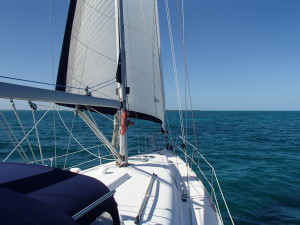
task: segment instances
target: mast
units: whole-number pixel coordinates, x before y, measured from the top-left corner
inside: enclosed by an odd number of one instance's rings
[[[118,14],[119,24],[119,41],[120,47],[119,45],[120,52],[121,74],[121,84],[119,90],[119,95],[121,104],[121,108],[120,109],[121,113],[120,115],[122,119],[122,116],[125,120],[125,126],[127,126],[127,116],[123,116],[127,111],[127,104],[126,100],[127,98],[127,94],[126,69],[125,48],[125,39],[124,31],[123,10],[123,0],[118,0],[118,10],[119,16]],[[123,162],[126,166],[128,163],[128,146],[127,133],[126,131],[123,135],[119,135],[120,140],[120,154],[123,158]]]

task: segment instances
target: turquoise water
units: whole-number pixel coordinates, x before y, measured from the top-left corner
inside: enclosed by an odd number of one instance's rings
[[[215,168],[222,188],[234,220],[236,224],[300,224],[300,116],[300,112],[198,112],[194,112],[197,131],[198,146],[201,152],[211,163]],[[136,154],[150,149],[149,139],[143,137],[160,130],[159,126],[146,121],[134,121],[135,125],[129,131],[130,144],[131,154]],[[54,113],[50,111],[44,121],[38,126],[43,152],[45,158],[54,156],[54,141],[53,137]],[[73,152],[81,149],[72,138],[68,149],[69,135],[56,113],[56,155],[64,155],[66,151]],[[79,118],[75,117],[73,128],[74,136],[87,148],[99,144]],[[100,163],[91,156],[81,152],[68,157],[68,161],[65,165],[65,157],[61,157],[52,163],[62,168],[72,166],[85,160],[93,160],[88,164],[79,166],[83,168]],[[2,161],[12,149],[12,145],[0,126],[0,156]],[[168,111],[168,120],[173,134],[180,134],[178,111]],[[21,116],[27,131],[32,125],[31,111],[21,111]],[[102,117],[96,120],[100,126],[108,127],[104,131],[110,137],[112,132],[112,123]],[[4,114],[14,129],[19,125],[15,120],[13,112],[5,110]],[[73,113],[63,112],[62,116],[70,130],[72,126]],[[188,118],[187,129],[189,134],[193,133],[190,120],[192,112],[184,112],[183,116]],[[35,153],[39,151],[34,131],[30,137]],[[16,161],[19,157],[16,152],[7,161]],[[98,154],[98,148],[90,148],[91,153]],[[225,224],[229,223],[229,219],[224,211]],[[37,119],[45,112],[40,111],[36,113]],[[192,135],[187,138],[194,144]],[[106,154],[100,147],[100,155]],[[28,146],[24,145],[24,150],[29,151]],[[15,135],[21,137],[20,131]],[[203,170],[209,173],[204,165]],[[141,137],[136,139],[137,134]],[[155,136],[157,140],[159,135]],[[50,164],[49,160],[45,162]],[[1,116],[0,120],[3,124]]]
[[[300,224],[300,121],[300,112],[201,112],[196,114],[197,118],[198,129],[200,132],[200,148],[205,156],[209,159],[216,169],[219,179],[236,224]]]

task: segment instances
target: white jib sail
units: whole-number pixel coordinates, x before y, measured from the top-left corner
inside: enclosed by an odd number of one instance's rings
[[[89,87],[92,96],[110,99],[119,100],[119,96],[115,93],[119,84],[114,80],[116,76],[118,64],[118,40],[116,16],[116,8],[114,0],[77,0],[72,26],[68,52],[68,59],[61,63],[67,63],[67,74],[63,74],[59,72],[58,76],[65,76],[65,91],[68,92],[82,95],[86,94],[84,88]],[[137,112],[130,115],[134,118],[138,113],[140,118],[164,122],[164,92],[160,59],[160,48],[159,25],[156,0],[124,0],[123,7],[124,16],[125,46],[127,81],[127,85],[130,89],[127,101],[127,108],[132,112]],[[66,49],[64,45],[63,52]]]

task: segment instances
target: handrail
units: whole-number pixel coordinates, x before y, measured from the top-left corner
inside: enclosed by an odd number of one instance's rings
[[[142,205],[141,205],[137,215],[134,222],[136,224],[140,224],[142,217],[144,211],[150,196],[155,179],[156,181],[157,175],[154,173],[153,173],[149,184],[143,200]]]
[[[77,220],[90,211],[96,207],[109,198],[115,194],[116,190],[113,190],[109,192],[104,195],[100,198],[89,205],[80,211],[78,212],[74,215],[71,217],[75,220]]]
[[[230,211],[227,204],[222,190],[220,185],[214,168],[206,159],[198,150],[195,146],[183,138],[184,137],[179,136],[179,138],[183,140],[186,144],[190,145],[193,149],[197,151],[197,152],[202,158],[211,168],[213,173],[213,177],[211,178],[215,177],[217,185],[221,195],[226,208],[228,214],[233,225],[234,223],[234,222],[231,215]],[[193,158],[192,160],[186,153],[183,154],[185,154],[190,158],[204,176],[206,180],[208,180],[205,175],[204,175],[202,171],[195,162]],[[215,195],[214,193],[214,195],[215,197],[218,210],[220,211],[219,208],[217,199]],[[208,182],[210,185],[213,191],[215,193],[214,189],[211,183]]]

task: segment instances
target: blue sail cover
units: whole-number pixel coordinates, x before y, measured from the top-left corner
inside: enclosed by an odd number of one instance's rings
[[[111,197],[76,221],[71,217],[110,191],[102,182],[90,177],[50,167],[17,163],[0,163],[0,224],[39,224],[46,225],[63,224],[68,225],[89,224],[104,212],[108,212],[112,216],[114,224],[120,224],[117,205],[113,197]]]

